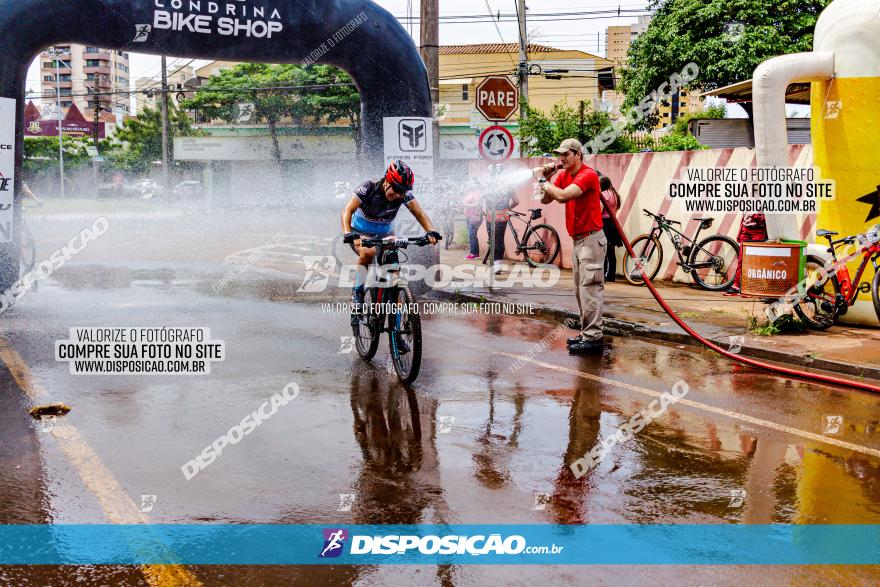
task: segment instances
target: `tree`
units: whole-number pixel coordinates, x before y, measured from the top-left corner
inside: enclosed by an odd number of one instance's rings
[[[620,88],[626,95],[624,109],[632,108],[691,61],[700,67],[700,75],[688,87],[710,90],[751,78],[756,67],[769,58],[785,54],[812,50],[814,28],[820,12],[832,0],[779,0],[771,2],[764,0],[653,0],[649,8],[655,12],[648,29],[633,42],[629,50],[627,64],[621,74]],[[639,127],[649,128],[657,124],[656,114],[643,119]]]
[[[268,125],[273,145],[273,157],[280,165],[282,158],[278,135],[278,125],[287,116],[297,125],[316,125],[325,120],[330,122],[349,120],[354,138],[360,152],[360,97],[350,76],[341,69],[325,65],[302,66],[289,64],[275,65],[247,63],[239,65],[210,78],[196,93],[192,99],[183,103],[183,108],[199,110],[207,116],[232,122],[236,120],[236,105],[249,102],[254,104],[254,122],[264,122]]]
[[[585,103],[583,125],[579,112],[563,100],[553,106],[549,116],[537,109],[525,104],[526,116],[520,119],[518,135],[526,148],[526,153],[531,156],[537,156],[551,152],[558,147],[563,140],[569,138],[576,138],[586,145],[603,131],[611,127],[611,121],[609,113],[594,111]],[[611,153],[630,152],[634,146],[627,136],[619,135],[602,152]]]
[[[24,141],[23,171],[27,176],[32,177],[37,174],[59,167],[59,140],[57,136],[45,136],[41,137],[27,137]],[[85,148],[92,145],[91,139],[84,137],[71,137],[65,136],[63,140],[64,152],[64,165],[67,170],[72,170],[89,164],[91,159]]]
[[[147,107],[136,118],[127,120],[112,139],[102,141],[101,150],[106,153],[108,163],[119,170],[134,174],[143,174],[150,170],[153,162],[162,159],[162,123],[161,114],[158,110]],[[170,133],[169,142],[173,162],[173,136],[195,136],[199,134],[191,125],[190,117],[170,103],[168,112]]]

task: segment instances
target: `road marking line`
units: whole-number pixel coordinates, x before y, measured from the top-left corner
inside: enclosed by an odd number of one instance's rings
[[[74,426],[58,419],[51,432],[51,436],[76,470],[85,485],[96,497],[110,522],[116,524],[149,524],[149,518],[140,510]],[[22,358],[4,339],[0,338],[0,359],[6,366],[18,386],[32,403],[37,405],[48,400],[51,396],[33,377],[27,365]],[[201,586],[197,578],[181,565],[142,565],[141,570],[148,583],[153,587],[180,586]]]
[[[685,405],[698,409],[796,436],[817,442],[828,444],[848,450],[880,458],[880,450],[867,447],[828,437],[747,415],[684,398],[676,402]],[[493,351],[494,354],[530,363],[545,368],[575,375],[584,378],[625,389],[655,398],[659,398],[661,393],[653,390],[630,384],[609,379],[577,370],[548,363],[521,355],[499,351]]]

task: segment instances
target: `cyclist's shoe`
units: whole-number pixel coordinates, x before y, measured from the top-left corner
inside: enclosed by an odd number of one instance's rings
[[[406,354],[410,352],[410,348],[403,338],[401,333],[397,332],[395,336],[396,340],[396,346],[400,355]]]
[[[352,288],[351,302],[352,306],[351,317],[351,326],[357,326],[359,316],[362,312],[361,307],[363,306],[365,299],[365,288],[363,285]]]
[[[569,346],[580,343],[583,339],[583,335],[580,335],[575,337],[567,339],[567,345]]]

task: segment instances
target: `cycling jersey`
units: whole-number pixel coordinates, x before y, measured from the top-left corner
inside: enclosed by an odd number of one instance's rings
[[[415,199],[411,191],[406,194],[404,198],[390,201],[386,198],[382,180],[376,182],[368,181],[363,183],[353,194],[362,202],[358,209],[368,221],[390,223],[394,220],[401,206],[408,204]]]

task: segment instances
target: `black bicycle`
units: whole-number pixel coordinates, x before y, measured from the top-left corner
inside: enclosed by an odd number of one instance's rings
[[[353,309],[357,319],[352,328],[358,354],[366,360],[371,360],[376,354],[381,334],[387,332],[392,362],[399,379],[404,383],[412,383],[418,377],[422,355],[422,339],[421,324],[416,299],[408,284],[400,279],[398,251],[411,245],[426,246],[430,244],[427,237],[406,238],[389,237],[382,239],[361,239],[361,247],[377,247],[378,251],[373,263],[381,268],[391,267],[387,274],[374,276],[378,286],[366,288],[363,307]],[[352,242],[354,238],[347,238],[345,242]]]
[[[516,253],[523,255],[528,264],[535,268],[551,266],[559,254],[560,250],[560,240],[556,229],[548,224],[539,224],[532,227],[532,222],[541,218],[543,210],[539,209],[529,209],[530,215],[512,210],[508,210],[510,217],[508,221],[512,235],[516,243]],[[525,223],[524,238],[520,240],[519,235],[512,221],[515,217],[520,222]],[[491,245],[483,258],[483,264],[487,264],[491,250]],[[487,216],[487,227],[491,236],[490,221]],[[529,215],[528,222],[522,219]]]
[[[641,270],[653,281],[663,264],[663,250],[659,237],[664,232],[668,235],[675,248],[679,265],[685,273],[689,273],[700,287],[712,291],[723,291],[729,289],[734,282],[740,250],[738,243],[729,237],[722,235],[714,235],[698,241],[701,231],[710,229],[715,219],[709,218],[696,218],[700,225],[692,240],[671,225],[676,224],[681,226],[680,222],[667,219],[664,215],[644,210],[645,215],[655,220],[650,233],[641,235],[632,241],[631,245],[638,258],[633,259],[627,250],[624,257],[624,275],[628,282],[634,285],[644,285]]]

